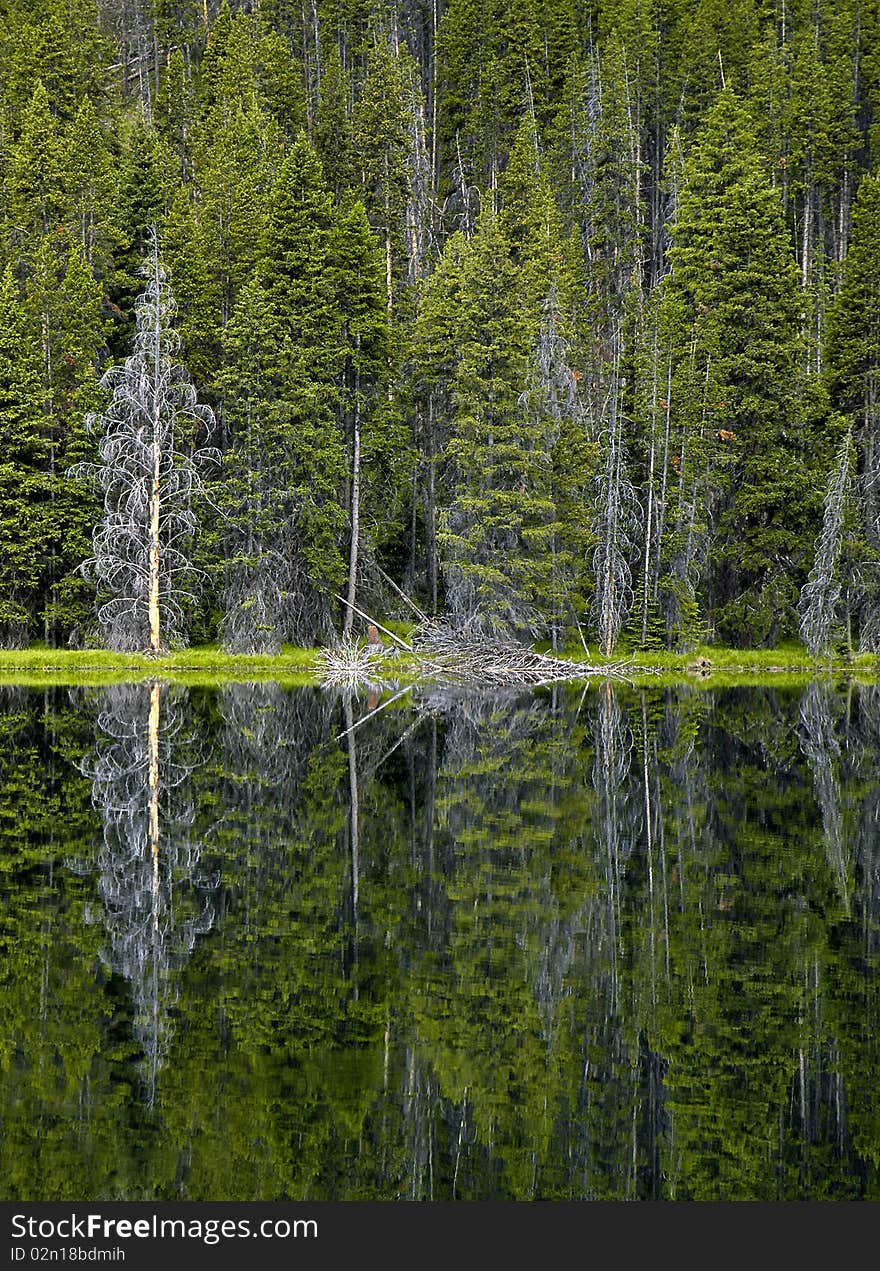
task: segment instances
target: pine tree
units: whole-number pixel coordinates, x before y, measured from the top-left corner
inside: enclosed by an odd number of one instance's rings
[[[21,4],[17,2],[4,6],[4,36],[0,62],[0,80],[11,115],[17,120],[28,101],[38,80],[45,87],[49,106],[54,116],[65,123],[72,119],[84,97],[96,100],[109,93],[106,70],[114,61],[115,44],[103,31],[98,0],[42,0],[33,4]]]
[[[452,622],[466,629],[517,636],[535,635],[547,627],[546,564],[556,526],[551,491],[551,469],[545,414],[528,409],[528,370],[534,332],[521,313],[517,276],[508,245],[494,218],[485,218],[462,263],[460,321],[456,365],[450,386],[451,414],[443,457],[445,496],[438,537],[446,585],[447,606]]]
[[[124,357],[129,349],[135,323],[134,314],[135,299],[142,289],[139,270],[150,249],[152,228],[161,224],[172,202],[177,185],[175,156],[158,131],[148,121],[138,105],[126,119],[127,125],[119,168],[119,208],[120,242],[114,256],[116,271],[109,294],[117,322],[110,338],[110,347],[115,356]]]
[[[334,46],[331,50],[322,75],[313,138],[328,185],[338,199],[347,191],[354,187],[357,180],[356,163],[353,148],[351,109],[352,90],[349,75],[342,66],[338,49]]]
[[[720,635],[733,642],[773,643],[780,632],[793,630],[798,573],[804,569],[804,534],[816,510],[797,391],[802,307],[796,265],[789,248],[778,191],[771,186],[742,107],[729,87],[720,94],[686,161],[670,256],[672,271],[665,283],[665,316],[674,346],[673,413],[680,432],[677,475],[685,502],[680,506],[679,524],[688,501],[696,500],[698,521],[706,517],[711,544],[708,570],[704,576],[705,596]]]
[[[203,225],[204,209],[193,202],[193,187],[187,184],[179,186],[162,226],[165,259],[178,308],[177,324],[181,336],[187,367],[195,382],[207,389],[213,386],[221,355],[220,350],[223,314],[221,284],[209,255],[212,246]]]
[[[238,104],[211,135],[209,144],[200,143],[195,151],[194,198],[186,201],[178,191],[180,229],[175,235],[180,247],[169,245],[178,269],[185,274],[190,268],[187,257],[194,244],[202,262],[208,294],[199,299],[192,287],[185,303],[195,316],[192,325],[201,324],[200,343],[218,345],[242,286],[250,278],[261,255],[266,224],[266,212],[277,167],[281,160],[279,129],[275,122],[254,104],[246,109]]]
[[[414,436],[420,459],[417,477],[424,522],[427,605],[433,615],[437,613],[439,604],[439,560],[437,546],[438,501],[437,480],[438,457],[444,446],[452,413],[451,392],[457,361],[457,343],[462,305],[463,272],[469,249],[467,235],[458,231],[447,240],[442,254],[421,295],[408,361],[414,386],[415,412]],[[411,563],[411,583],[416,584],[415,559]]]
[[[155,124],[171,149],[178,157],[180,179],[186,180],[190,166],[189,150],[193,111],[192,90],[181,50],[176,48],[169,58],[163,73],[154,113]]]
[[[411,143],[407,123],[401,63],[402,53],[395,53],[386,39],[378,38],[369,55],[367,76],[353,113],[352,128],[354,158],[363,189],[362,197],[371,223],[379,232],[384,243],[387,302],[390,310],[398,299],[405,248],[404,233],[406,209],[409,192],[409,154]]]
[[[67,219],[80,241],[88,264],[98,277],[106,278],[112,273],[112,255],[120,241],[118,172],[105,131],[90,100],[86,99],[82,104],[68,132],[62,171]]]
[[[65,221],[65,202],[63,188],[62,146],[57,122],[50,109],[48,93],[42,81],[38,79],[22,119],[21,133],[10,154],[8,180],[8,214],[11,237],[18,250],[26,253],[33,248],[36,239]]]
[[[94,449],[84,433],[84,419],[102,400],[97,368],[104,351],[106,324],[102,316],[102,290],[96,281],[78,241],[68,244],[57,232],[39,240],[27,282],[25,301],[30,325],[40,333],[40,377],[49,448],[45,462],[49,498],[41,551],[44,573],[43,589],[37,614],[46,641],[54,644],[87,627],[94,596],[77,570],[89,548],[90,535],[97,516],[97,503],[86,483],[71,481],[65,470],[74,463],[94,456]]]
[[[40,346],[35,332],[28,322],[10,267],[6,268],[0,286],[0,540],[4,544],[0,564],[0,639],[4,647],[22,647],[38,635],[37,622],[44,580],[43,545],[46,539],[50,507],[49,457],[51,444],[40,372]]]
[[[343,496],[346,468],[343,441],[338,423],[339,383],[345,356],[331,254],[335,212],[315,152],[302,132],[281,165],[270,205],[262,257],[252,280],[244,287],[224,336],[225,368],[220,378],[226,423],[233,440],[228,454],[226,563],[223,638],[229,648],[277,649],[284,640],[307,642],[330,631],[334,599],[345,577]]]

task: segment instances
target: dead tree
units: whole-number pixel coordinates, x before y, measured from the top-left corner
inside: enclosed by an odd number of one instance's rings
[[[828,484],[822,528],[817,541],[813,568],[801,592],[799,603],[801,637],[811,655],[816,656],[828,652],[831,646],[843,586],[840,565],[844,544],[847,513],[854,497],[852,432],[848,430]]]
[[[610,657],[633,602],[631,564],[636,552],[643,518],[638,497],[629,476],[620,399],[619,370],[620,354],[618,337],[606,417],[608,421],[602,436],[604,461],[595,479],[596,498],[592,529],[596,542],[592,562],[595,580],[593,603],[593,618],[602,654]]]
[[[103,600],[97,615],[102,636],[110,649],[124,651],[147,650],[153,654],[186,640],[188,610],[199,573],[192,564],[192,549],[197,523],[192,504],[201,489],[200,466],[219,461],[219,452],[210,448],[195,449],[195,441],[208,438],[215,422],[210,407],[197,403],[195,390],[185,368],[174,360],[181,342],[172,326],[177,306],[159,258],[157,237],[152,232],[150,260],[141,268],[148,284],[136,303],[136,329],[133,354],[121,365],[109,368],[101,382],[113,395],[105,412],[87,416],[88,430],[101,433],[98,464],[77,465],[70,475],[89,477],[104,493],[104,517],[93,532],[94,555],[80,567],[84,576],[94,581]]]

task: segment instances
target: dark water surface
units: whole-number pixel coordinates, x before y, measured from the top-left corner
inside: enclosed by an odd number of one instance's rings
[[[143,684],[98,689],[0,690],[0,1198],[21,1200],[620,1199],[875,1199],[880,1189],[880,688],[841,684],[799,690],[599,689],[477,699],[408,694],[366,719],[380,702],[265,684],[199,689]]]

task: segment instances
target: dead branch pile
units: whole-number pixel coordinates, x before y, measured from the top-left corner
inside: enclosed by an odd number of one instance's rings
[[[439,621],[422,622],[413,634],[412,643],[416,656],[423,665],[426,677],[456,683],[474,683],[497,686],[520,684],[538,686],[577,680],[600,678],[631,678],[631,668],[628,663],[620,662],[599,665],[573,661],[538,652],[514,641],[487,636],[476,631],[457,630]]]
[[[520,685],[537,687],[559,683],[592,679],[631,679],[631,664],[624,662],[595,664],[574,661],[535,651],[514,641],[487,636],[475,629],[456,629],[438,620],[424,620],[415,630],[408,644],[382,628],[395,645],[372,643],[360,646],[350,635],[321,654],[322,684],[354,690],[365,685],[378,686],[389,677],[390,668],[387,659],[403,651],[406,672],[435,683],[498,687]]]
[[[361,645],[351,633],[345,633],[336,644],[321,650],[318,657],[322,686],[338,688],[355,695],[359,689],[382,690],[391,686],[380,662],[385,648],[373,644]]]

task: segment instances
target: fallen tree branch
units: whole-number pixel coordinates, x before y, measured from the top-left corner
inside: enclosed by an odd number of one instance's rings
[[[437,620],[427,620],[416,627],[411,646],[387,632],[409,655],[405,664],[405,673],[434,683],[475,687],[523,686],[538,687],[561,683],[597,679],[632,680],[632,663],[623,661],[596,664],[570,660],[539,652],[513,641],[487,636],[476,630],[457,630]],[[345,687],[354,692],[358,686],[379,687],[391,677],[387,661],[397,650],[386,651],[373,644],[364,646],[349,638],[321,653],[325,686]],[[378,629],[387,630],[367,614],[355,610]]]

